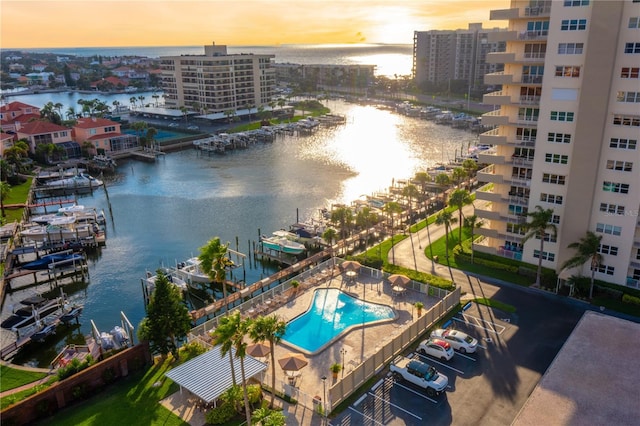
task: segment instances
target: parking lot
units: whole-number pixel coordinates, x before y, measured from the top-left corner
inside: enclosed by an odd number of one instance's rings
[[[420,425],[428,424],[443,425],[455,424],[470,425],[509,425],[535,386],[579,318],[583,311],[551,301],[537,301],[538,295],[510,294],[511,290],[502,289],[502,295],[522,301],[522,306],[517,306],[516,314],[511,315],[480,305],[470,304],[447,323],[447,327],[465,332],[478,340],[478,347],[475,353],[465,354],[457,352],[450,361],[446,361],[408,351],[403,355],[416,358],[433,366],[448,378],[448,387],[445,394],[431,397],[422,389],[401,379],[396,380],[388,369],[381,373],[380,378],[372,387],[363,392],[355,402],[330,421],[331,425]],[[547,306],[548,310],[529,309],[540,302],[557,306]]]

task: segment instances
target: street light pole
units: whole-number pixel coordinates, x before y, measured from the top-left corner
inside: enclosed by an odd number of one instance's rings
[[[342,370],[341,368],[342,374],[342,378],[344,378],[345,360],[346,349],[342,348],[341,348],[340,352],[342,356]]]
[[[325,418],[327,417],[326,412],[326,376],[322,376],[321,379],[323,383],[323,414]]]

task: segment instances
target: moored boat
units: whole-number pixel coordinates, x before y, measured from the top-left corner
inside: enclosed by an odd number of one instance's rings
[[[56,253],[52,254],[43,256],[39,259],[27,263],[22,265],[22,269],[33,270],[44,270],[48,269],[50,265],[65,265],[71,263],[83,262],[84,258],[81,254],[75,253]]]
[[[103,185],[104,182],[85,173],[79,173],[71,177],[51,180],[47,181],[42,184],[43,187],[60,188],[68,189],[89,188],[95,188],[99,187]]]
[[[262,236],[260,241],[262,245],[265,249],[281,252],[287,254],[291,254],[295,255],[303,253],[306,249],[305,245],[298,242],[291,240],[284,236],[273,235],[272,237]]]

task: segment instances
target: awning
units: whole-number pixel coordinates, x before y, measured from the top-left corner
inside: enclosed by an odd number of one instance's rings
[[[204,401],[209,403],[215,400],[233,385],[229,355],[222,356],[219,345],[204,353],[164,374],[166,376]],[[244,358],[245,374],[247,380],[268,369],[268,365],[248,355]],[[236,381],[239,385],[242,381],[241,376],[240,359],[233,356]],[[231,353],[236,354],[233,348]]]

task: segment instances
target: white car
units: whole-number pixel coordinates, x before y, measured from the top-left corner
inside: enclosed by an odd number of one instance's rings
[[[462,353],[473,353],[477,350],[478,341],[465,333],[457,330],[442,329],[432,330],[431,337],[441,339],[447,342],[456,350]]]
[[[169,126],[170,127],[172,128],[179,127],[179,124],[174,122],[172,123],[170,123]]]
[[[195,125],[191,125],[186,128],[189,130],[199,130],[199,126]]]
[[[450,360],[454,355],[454,351],[451,345],[447,342],[441,339],[434,338],[430,338],[421,342],[417,348],[417,352],[423,355],[427,355],[444,360]]]

